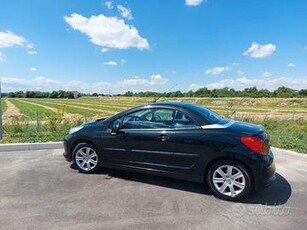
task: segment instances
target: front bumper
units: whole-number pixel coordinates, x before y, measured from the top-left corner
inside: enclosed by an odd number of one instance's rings
[[[66,160],[70,162],[72,161],[71,150],[71,146],[69,144],[70,135],[69,135],[66,137],[65,138],[63,142],[64,146],[64,151],[63,155]]]

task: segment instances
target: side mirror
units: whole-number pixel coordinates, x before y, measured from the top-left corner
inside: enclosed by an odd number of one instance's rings
[[[116,123],[112,129],[111,131],[111,135],[115,136],[116,135],[117,135],[120,129],[120,123]]]

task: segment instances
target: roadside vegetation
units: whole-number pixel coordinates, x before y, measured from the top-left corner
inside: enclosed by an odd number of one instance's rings
[[[157,98],[149,97],[111,97],[107,96],[93,97],[84,97],[76,99],[28,98],[6,98],[2,101],[2,105],[4,129],[4,138],[0,143],[25,142],[61,141],[68,132],[71,127],[77,126],[85,122],[103,117],[110,116],[130,107],[154,101]],[[160,98],[159,101],[182,101],[199,104],[209,108],[228,118],[255,123],[263,125],[270,134],[271,146],[297,151],[303,153],[307,153],[307,98],[249,98],[245,97],[223,98],[189,97],[168,97],[166,98]],[[12,104],[17,111],[10,116],[8,112],[12,110]]]

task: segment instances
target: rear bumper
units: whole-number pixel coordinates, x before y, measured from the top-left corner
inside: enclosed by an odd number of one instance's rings
[[[269,186],[274,182],[275,178],[275,169],[276,171],[275,164],[273,154],[270,150],[269,156],[262,157],[262,158],[259,164],[259,168],[254,173],[254,184],[255,190],[261,189],[265,188]]]

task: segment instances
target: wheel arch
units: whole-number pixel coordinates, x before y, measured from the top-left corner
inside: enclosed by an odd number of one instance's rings
[[[243,165],[250,174],[251,176],[251,183],[254,188],[254,182],[255,180],[254,175],[250,167],[242,160],[235,158],[225,156],[227,157],[221,157],[215,158],[210,161],[209,161],[204,169],[203,178],[203,182],[206,183],[207,183],[207,176],[211,167],[216,163],[220,161],[226,160],[230,160],[235,161]]]
[[[74,150],[76,147],[78,145],[82,143],[85,143],[93,145],[97,150],[97,147],[94,142],[91,141],[87,139],[83,138],[81,139],[79,139],[74,142],[71,146],[70,156],[72,160],[73,158],[73,154]]]

